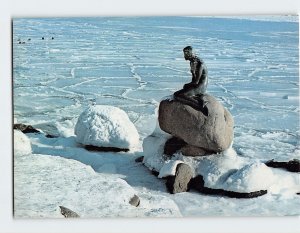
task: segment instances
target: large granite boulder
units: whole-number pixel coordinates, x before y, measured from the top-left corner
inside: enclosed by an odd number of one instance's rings
[[[158,119],[160,128],[164,131],[172,135],[185,141],[189,145],[202,148],[208,151],[215,152],[220,152],[229,148],[233,140],[233,130],[234,122],[232,116],[226,108],[211,95],[206,94],[204,98],[207,103],[208,116],[200,111],[196,110],[190,106],[175,100],[169,99],[162,100],[159,107],[159,114]]]

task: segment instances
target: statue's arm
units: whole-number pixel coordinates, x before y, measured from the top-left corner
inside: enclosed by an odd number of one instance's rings
[[[204,80],[201,80],[201,78],[203,71],[204,67],[202,63],[200,62],[198,62],[196,69],[192,71],[192,81],[189,83],[188,84],[189,87],[199,87],[197,86],[201,85],[201,81],[204,82]],[[200,72],[195,72],[198,70]]]
[[[193,75],[192,83],[196,85],[199,85],[201,81],[201,77],[203,72],[204,67],[202,63],[199,63],[198,67],[196,68],[200,71],[198,72],[194,72]]]

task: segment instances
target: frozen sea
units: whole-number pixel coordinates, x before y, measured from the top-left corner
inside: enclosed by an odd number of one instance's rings
[[[299,132],[299,26],[297,17],[221,18],[215,17],[107,17],[85,18],[17,18],[13,20],[13,94],[15,122],[30,124],[58,138],[47,138],[32,134],[28,135],[32,146],[32,153],[26,156],[14,156],[15,217],[58,217],[57,206],[62,205],[74,210],[84,217],[113,217],[118,216],[133,217],[222,216],[294,216],[300,214],[300,196],[294,193],[300,192],[299,174],[277,169],[271,169],[280,179],[276,190],[258,198],[244,200],[204,195],[194,192],[172,195],[167,193],[164,180],[155,178],[142,164],[133,162],[136,157],[143,155],[142,147],[134,153],[92,153],[78,147],[74,140],[74,128],[80,114],[87,106],[96,104],[116,106],[124,110],[139,131],[141,145],[144,138],[154,130],[156,121],[155,111],[161,99],[179,89],[191,79],[188,62],[183,59],[182,48],[191,44],[208,67],[209,83],[207,92],[215,96],[233,115],[235,123],[233,148],[239,156],[255,161],[265,162],[269,160],[286,161],[300,157]],[[137,208],[122,204],[129,193],[136,193],[141,199],[141,206]],[[121,199],[113,200],[119,194]]]

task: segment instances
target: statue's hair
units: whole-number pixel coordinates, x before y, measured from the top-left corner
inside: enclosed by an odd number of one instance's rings
[[[192,49],[192,46],[188,46],[184,48],[183,51],[192,51],[193,47]]]

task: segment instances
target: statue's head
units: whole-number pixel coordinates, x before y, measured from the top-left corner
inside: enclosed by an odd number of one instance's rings
[[[183,51],[185,60],[188,60],[193,57],[193,52],[191,51],[194,49],[190,46],[188,46],[184,48]]]

